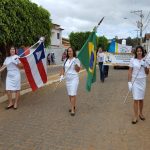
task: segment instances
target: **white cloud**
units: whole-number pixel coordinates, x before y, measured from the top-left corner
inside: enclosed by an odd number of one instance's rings
[[[112,1],[108,0],[79,0],[31,0],[41,6],[42,6],[46,9],[51,13],[51,17],[53,22],[62,25],[60,26],[66,30],[62,31],[64,36],[68,36],[70,32],[75,31],[73,32],[80,31],[91,31],[93,27],[97,24],[102,17],[105,16],[105,18],[103,22],[98,30],[98,35],[104,35],[109,38],[112,38],[116,36],[116,35],[120,37],[126,37],[130,36],[135,37],[137,33],[136,32],[137,27],[136,26],[136,21],[140,18],[134,14],[130,13],[131,10],[143,10],[146,19],[146,17],[149,11],[150,1],[148,0],[140,1],[142,0],[116,0]],[[127,19],[122,19],[126,17]],[[147,30],[147,32],[149,28],[148,26]]]

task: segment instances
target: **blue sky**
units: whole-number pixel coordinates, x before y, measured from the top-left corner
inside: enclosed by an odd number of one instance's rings
[[[61,26],[64,30],[63,32],[63,36],[66,37],[73,31],[74,32],[91,31],[96,24],[97,26],[97,24],[102,17],[105,16],[105,18],[103,22],[99,28],[97,34],[106,36],[108,38],[115,38],[113,37],[117,36],[120,38],[132,37],[136,37],[138,28],[137,27],[137,23],[136,23],[140,18],[139,16],[132,13],[131,12],[131,11],[136,10],[143,10],[144,18],[143,17],[144,26],[148,25],[147,26],[143,32],[143,36],[146,32],[150,32],[150,21],[148,21],[150,18],[150,14],[147,20],[147,17],[150,12],[150,0],[143,0],[145,1],[137,0],[112,0],[114,1],[108,0],[32,0],[32,2],[34,2],[48,10],[51,14],[51,18],[54,24],[55,23],[61,25]],[[128,19],[123,19],[126,18]]]

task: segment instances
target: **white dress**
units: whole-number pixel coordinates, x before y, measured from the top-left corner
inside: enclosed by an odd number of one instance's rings
[[[143,100],[145,95],[146,83],[146,77],[145,68],[143,67],[141,67],[141,60],[135,59],[137,58],[132,58],[129,65],[132,69],[133,67],[132,77],[132,81],[133,85],[132,89],[133,99],[136,100]]]
[[[6,65],[7,69],[6,85],[6,90],[15,91],[20,90],[21,86],[21,80],[20,71],[18,67],[17,68],[17,64],[21,63],[20,62],[17,55],[13,55],[13,56],[6,57],[5,62],[4,60],[4,65]]]
[[[67,60],[64,65],[65,69],[66,78],[66,82],[67,92],[69,96],[73,96],[77,95],[77,91],[79,82],[79,76],[75,69],[75,64],[77,64],[80,68],[80,62],[77,58],[73,58],[73,59],[70,60],[70,59]]]

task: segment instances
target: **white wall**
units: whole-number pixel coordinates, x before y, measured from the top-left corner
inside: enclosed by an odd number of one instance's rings
[[[57,64],[58,65],[63,63],[61,60],[63,52],[65,51],[65,49],[61,47],[55,48],[57,47],[50,47],[46,48],[46,56],[50,53],[52,53],[53,52],[55,56],[55,64]]]
[[[142,44],[142,46],[144,46],[147,51],[150,51],[150,39],[148,40],[146,40],[145,43]]]
[[[62,45],[62,35],[61,30],[57,29],[59,30],[55,29],[52,29],[51,41],[51,45],[55,45],[58,46]],[[57,36],[57,32],[58,33],[60,34],[59,38],[60,37],[58,40]]]
[[[147,50],[150,51],[150,39],[148,40],[147,41]]]

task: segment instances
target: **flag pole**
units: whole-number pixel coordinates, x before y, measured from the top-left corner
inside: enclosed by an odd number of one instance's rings
[[[95,29],[96,32],[97,30],[97,29],[103,21],[104,20],[104,16],[99,22],[97,26],[93,29]]]
[[[44,42],[45,38],[44,37],[40,37],[40,39],[34,44],[30,47],[28,48],[30,49],[34,47],[36,45],[42,43],[40,42]],[[24,53],[28,50],[25,50],[24,52],[19,55],[20,58],[23,54],[26,54]]]

